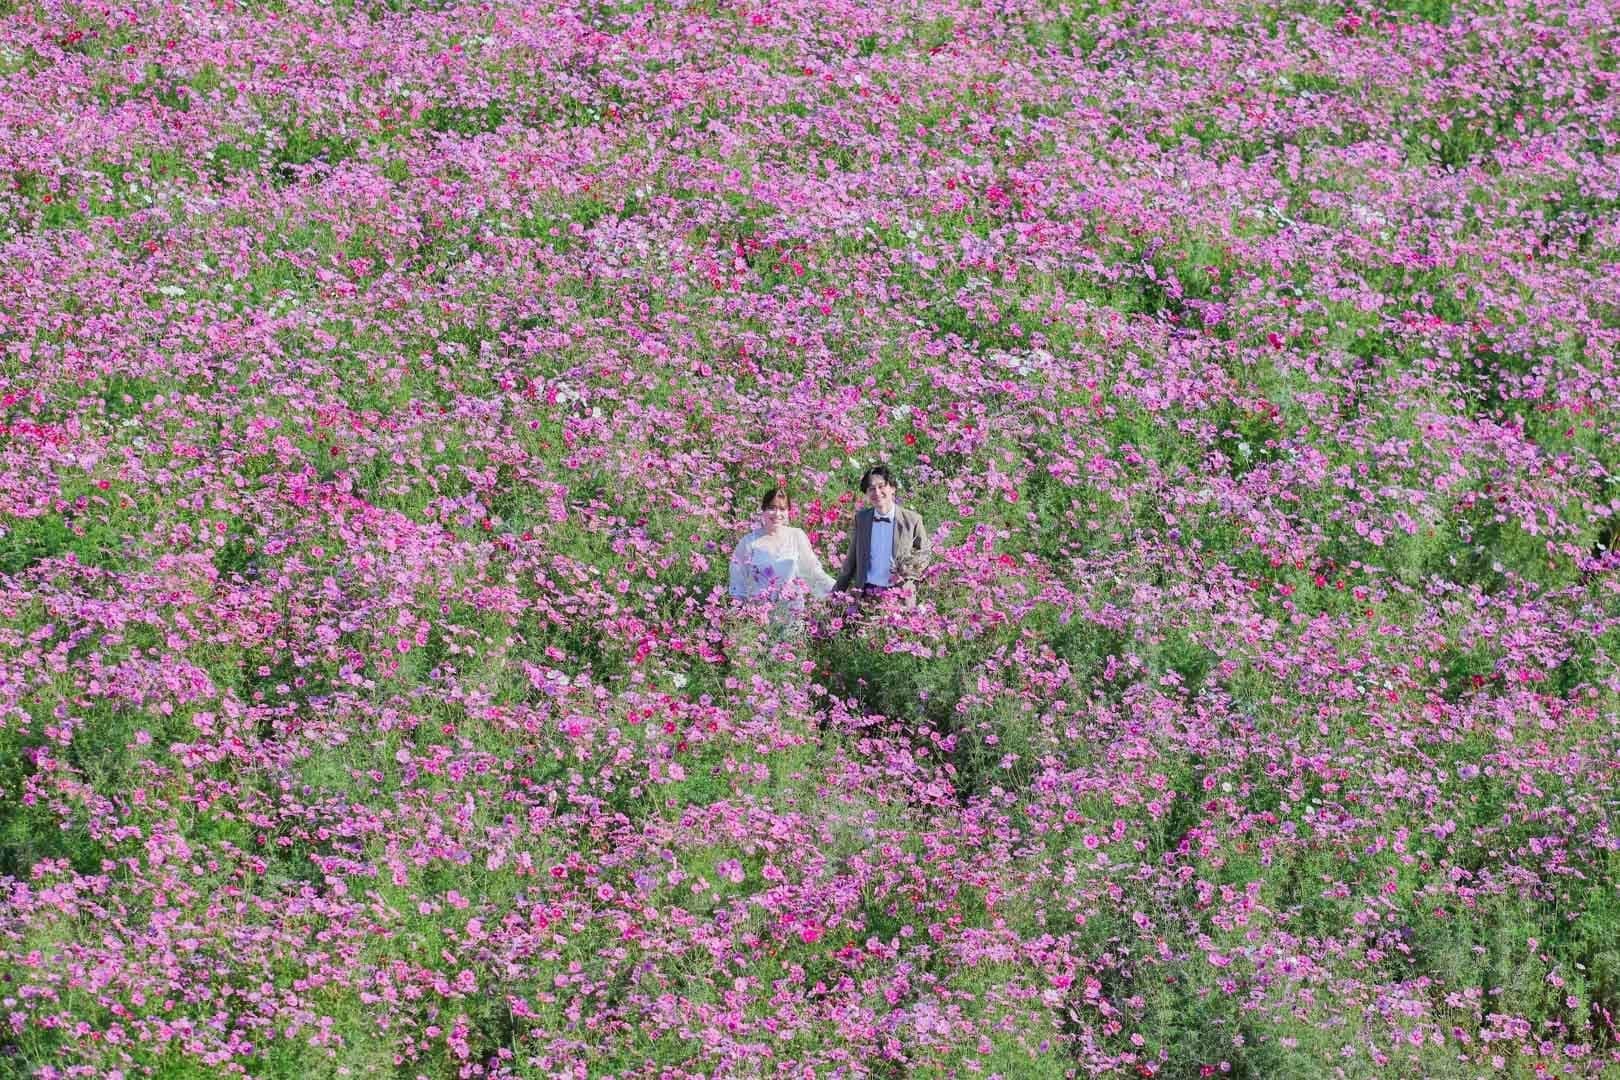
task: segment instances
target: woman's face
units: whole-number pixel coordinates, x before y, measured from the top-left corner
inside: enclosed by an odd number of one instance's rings
[[[761,526],[768,532],[774,532],[786,525],[789,514],[788,502],[781,494],[777,494],[761,512],[760,517]]]

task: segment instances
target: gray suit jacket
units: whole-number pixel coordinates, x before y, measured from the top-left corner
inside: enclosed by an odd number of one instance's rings
[[[931,562],[931,546],[929,536],[919,514],[897,505],[895,512],[893,559],[890,580],[901,579],[910,584]],[[874,512],[870,507],[859,510],[855,516],[845,561],[832,589],[836,592],[865,586],[869,562],[871,525]]]

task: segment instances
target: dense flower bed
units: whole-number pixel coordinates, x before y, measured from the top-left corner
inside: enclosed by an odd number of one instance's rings
[[[393,0],[92,4],[4,0],[0,18],[0,1075],[74,1076],[1595,1076],[1620,1067],[1620,554],[1620,175],[1616,14],[1608,3],[1416,0],[1384,7],[1247,0],[414,4]],[[937,549],[917,607],[864,621],[818,605],[818,636],[779,635],[725,600],[726,557],[772,477],[786,478],[824,563],[841,560],[862,467],[894,464]]]

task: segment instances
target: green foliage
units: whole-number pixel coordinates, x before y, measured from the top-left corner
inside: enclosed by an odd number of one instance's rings
[[[1054,653],[1069,665],[1075,679],[1080,685],[1095,686],[1108,661],[1122,659],[1128,650],[1132,639],[1127,632],[1085,619],[1073,619],[1051,630],[1048,642]]]
[[[145,407],[151,400],[165,389],[158,381],[141,375],[115,371],[107,373],[101,380],[100,395],[105,413],[111,420],[124,420],[141,415]]]
[[[271,140],[262,135],[256,135],[241,142],[222,143],[214,147],[210,159],[213,178],[217,184],[243,172],[263,177],[280,189],[299,183],[309,167],[332,167],[353,156],[358,148],[354,140],[316,131],[308,127],[296,124],[281,130],[279,139]]]
[[[11,519],[4,535],[0,537],[0,574],[16,575],[45,560],[71,553],[81,564],[108,569],[118,568],[123,562],[124,538],[114,526],[55,512],[47,512],[36,517]]]
[[[1000,736],[994,718],[966,716],[957,708],[967,688],[968,676],[999,642],[992,636],[946,645],[937,642],[924,656],[888,649],[881,633],[859,634],[835,634],[816,642],[816,659],[828,685],[835,695],[853,698],[864,714],[884,717],[895,733],[911,733],[918,751],[955,770],[953,781],[960,798],[983,792],[1004,781],[998,774],[999,755],[989,753],[985,736]]]
[[[0,729],[0,876],[26,879],[31,868],[42,859],[66,859],[80,872],[93,872],[99,866],[99,854],[62,828],[59,820],[46,804],[26,794],[27,781],[37,773],[35,755],[41,747],[41,740],[21,733],[14,726]]]
[[[1438,165],[1451,170],[1461,170],[1484,159],[1500,143],[1497,131],[1481,122],[1469,119],[1457,119],[1442,128],[1436,120],[1417,121],[1412,124],[1405,141],[1408,162],[1415,167]]]
[[[453,133],[468,137],[494,132],[508,120],[506,107],[499,101],[492,101],[481,107],[449,105],[437,105],[424,110],[420,118],[423,125],[429,130],[440,133]]]
[[[1414,964],[1443,990],[1476,992],[1474,1010],[1451,1010],[1457,1023],[1478,1023],[1481,1011],[1558,1020],[1578,1037],[1601,1046],[1614,1044],[1600,1009],[1612,1015],[1620,997],[1620,907],[1611,888],[1599,881],[1616,870],[1611,854],[1608,867],[1594,867],[1594,876],[1566,901],[1546,903],[1514,893],[1487,895],[1471,910],[1416,910],[1410,926]]]
[[[257,569],[259,561],[256,550],[250,547],[241,535],[232,535],[215,552],[213,562],[222,579],[230,580],[253,573]]]
[[[1381,6],[1380,11],[1390,14],[1443,26],[1451,20],[1453,11],[1453,0],[1394,0],[1391,3]]]
[[[1062,56],[1090,56],[1095,52],[1098,40],[1093,24],[1084,18],[1071,16],[1040,20],[1032,19],[1024,24],[1024,33],[1027,44],[1038,52],[1052,51]]]
[[[517,225],[517,235],[524,239],[542,240],[559,252],[566,252],[581,243],[581,236],[608,215],[629,216],[639,212],[639,201],[633,196],[614,197],[605,192],[593,192],[545,204],[532,215],[519,221]]]
[[[263,163],[264,155],[262,148],[225,142],[217,145],[207,154],[212,178],[216,184],[223,183],[240,173],[256,173]]]

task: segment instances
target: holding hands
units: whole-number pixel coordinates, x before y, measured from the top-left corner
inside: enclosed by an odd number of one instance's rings
[[[898,487],[888,467],[877,464],[862,475],[860,486],[868,504],[855,514],[843,563],[836,578],[827,574],[803,530],[788,524],[792,505],[786,488],[778,484],[771,485],[762,496],[757,526],[738,541],[730,562],[730,595],[740,601],[767,596],[778,599],[774,618],[803,612],[805,592],[820,598],[832,592],[854,591],[866,597],[896,592],[910,604],[915,602],[915,582],[932,562],[931,542],[919,515],[897,503]]]

